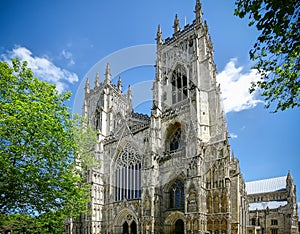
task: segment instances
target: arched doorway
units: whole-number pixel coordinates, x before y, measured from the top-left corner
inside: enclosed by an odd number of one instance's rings
[[[122,234],[129,234],[128,225],[129,224],[125,221],[123,224],[123,229]]]
[[[114,223],[113,230],[112,228],[111,233],[126,234],[135,234],[139,233],[139,223],[138,223],[136,215],[133,212],[133,211],[126,208],[125,208],[118,213],[115,218]]]
[[[130,226],[130,230],[131,228],[130,234],[137,234],[137,225],[135,221],[132,221],[131,225]]]
[[[178,219],[175,223],[175,234],[184,234],[184,222],[180,219]]]

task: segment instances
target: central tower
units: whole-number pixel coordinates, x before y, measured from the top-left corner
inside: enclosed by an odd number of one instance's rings
[[[143,170],[142,199],[151,201],[153,213],[143,213],[143,220],[152,220],[152,233],[184,233],[202,233],[220,231],[220,233],[245,233],[246,215],[246,205],[244,189],[244,182],[240,172],[237,160],[230,156],[230,151],[226,123],[220,98],[220,88],[216,81],[216,68],[213,58],[213,47],[206,22],[202,18],[202,13],[200,1],[196,0],[195,17],[193,22],[181,28],[177,13],[174,20],[172,36],[163,40],[161,26],[159,24],[156,37],[157,51],[155,79],[153,83],[153,104],[151,114],[149,154],[145,158],[145,162]],[[159,219],[160,225],[156,224]]]
[[[157,44],[156,77],[155,77],[153,92],[154,103],[151,115],[164,117],[175,111],[177,116],[184,116],[190,118],[194,130],[198,141],[206,142],[210,141],[225,140],[227,131],[223,111],[220,103],[220,89],[216,82],[216,68],[213,58],[213,48],[206,22],[203,23],[201,6],[199,1],[197,1],[195,9],[196,16],[194,21],[181,29],[177,14],[176,14],[173,27],[174,31],[172,36],[163,40],[160,25],[158,28],[156,40]]]

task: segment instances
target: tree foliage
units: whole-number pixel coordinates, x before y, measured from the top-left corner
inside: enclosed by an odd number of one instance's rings
[[[22,63],[14,58],[11,66],[6,62],[0,62],[0,191],[0,225],[2,220],[17,219],[28,220],[37,225],[46,225],[43,221],[48,223],[58,221],[63,228],[63,221],[68,217],[76,217],[81,213],[86,213],[86,204],[89,200],[89,187],[82,176],[81,165],[77,160],[81,145],[77,144],[79,127],[75,128],[68,108],[64,103],[70,98],[70,93],[59,94],[54,86],[33,76],[32,71],[27,67],[26,62]],[[57,233],[50,231],[46,233]]]
[[[49,212],[51,213],[46,213],[40,216],[32,217],[26,214],[14,214],[8,215],[0,214],[0,233],[23,233],[38,234],[49,233],[56,234],[60,234],[65,232],[65,225],[64,227],[65,216],[60,212]]]
[[[84,117],[77,114],[74,114],[72,120],[72,130],[75,143],[76,141],[75,149],[75,153],[78,157],[77,158],[80,163],[80,167],[83,174],[86,173],[87,170],[91,168],[100,168],[101,164],[99,159],[95,157],[95,146],[97,143],[96,135],[97,137],[97,131],[92,127],[88,123],[88,119]]]
[[[250,59],[256,62],[253,68],[258,70],[261,76],[261,80],[253,84],[249,91],[252,92],[257,88],[261,88],[262,94],[265,98],[267,108],[274,102],[276,105],[275,111],[288,109],[289,108],[300,107],[300,82],[299,78],[300,62],[300,23],[299,19],[300,9],[300,1],[296,0],[236,0],[235,16],[236,15],[243,19],[247,14],[250,21],[248,26],[254,26],[261,32],[256,42],[250,52]]]

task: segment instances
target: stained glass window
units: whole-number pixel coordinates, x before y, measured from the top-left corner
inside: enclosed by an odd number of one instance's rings
[[[169,191],[170,195],[170,208],[173,209],[183,209],[184,207],[184,186],[183,182],[178,179],[176,179],[174,183],[172,185]]]
[[[136,199],[141,197],[141,157],[131,145],[127,144],[123,149],[119,155],[116,161],[115,178],[115,201],[121,201],[126,198],[127,200]]]

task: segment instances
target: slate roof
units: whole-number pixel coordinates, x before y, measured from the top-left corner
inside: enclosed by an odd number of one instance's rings
[[[287,205],[287,201],[270,201],[268,202],[264,202],[250,203],[249,206],[249,210],[252,211],[257,209],[258,210],[263,210],[267,208],[268,206],[270,210],[271,209],[275,209],[281,207],[279,206],[283,206]]]
[[[244,183],[246,184],[246,190],[248,195],[253,194],[265,193],[283,190],[286,189],[286,182],[287,176],[284,176],[280,177],[272,178],[260,180],[248,182]]]

